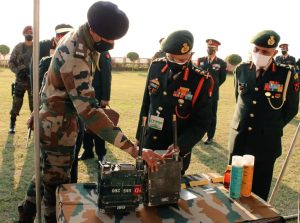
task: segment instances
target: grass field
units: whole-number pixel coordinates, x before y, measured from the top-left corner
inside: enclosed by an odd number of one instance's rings
[[[17,218],[17,205],[24,197],[28,182],[31,178],[34,171],[33,148],[32,143],[26,150],[26,139],[27,131],[25,123],[29,116],[28,100],[26,99],[17,121],[16,130],[16,134],[12,135],[8,135],[9,119],[9,113],[12,101],[10,85],[14,79],[14,75],[7,69],[0,69],[0,132],[2,132],[0,136],[0,222],[10,222]],[[203,172],[216,172],[222,174],[226,167],[228,156],[227,143],[229,126],[234,110],[233,81],[232,76],[228,76],[227,80],[221,88],[218,115],[218,121],[215,142],[212,146],[205,146],[201,141],[193,150],[192,161],[187,174]],[[139,111],[144,89],[146,73],[142,72],[114,72],[113,77],[112,88],[111,107],[119,111],[121,115],[120,122],[120,127],[130,138],[134,139]],[[295,150],[291,158],[287,169],[273,203],[273,206],[283,215],[297,214],[298,191],[300,184],[300,167],[299,163],[300,157],[300,140],[298,140]],[[277,160],[273,180],[274,185],[290,145],[300,119],[300,114],[284,129],[283,144],[283,155]],[[79,161],[79,166],[80,170],[79,177],[80,182],[96,181],[97,177],[97,167],[96,160]],[[135,162],[130,156],[116,148],[109,146],[110,149],[106,158],[112,161]]]

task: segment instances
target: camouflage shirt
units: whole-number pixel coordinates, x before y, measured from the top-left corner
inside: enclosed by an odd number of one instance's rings
[[[42,89],[41,96],[42,108],[50,113],[60,114],[64,117],[71,115],[78,115],[84,122],[87,129],[88,129],[110,143],[126,151],[128,148],[133,146],[132,142],[122,133],[120,129],[114,126],[98,105],[92,85],[92,72],[91,65],[94,61],[98,61],[97,57],[100,56],[93,50],[93,40],[89,33],[87,25],[83,25],[76,31],[70,32],[62,39],[57,47],[50,65],[47,76],[45,80],[45,84]]]
[[[17,44],[13,50],[9,60],[9,67],[16,75],[20,70],[25,69],[29,69],[32,53],[33,46],[26,46],[24,42],[20,42],[22,43]]]

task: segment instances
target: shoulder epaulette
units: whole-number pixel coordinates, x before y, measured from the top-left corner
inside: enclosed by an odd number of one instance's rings
[[[282,64],[277,64],[277,66],[285,68],[291,70],[289,69],[294,69],[294,66],[289,64],[284,64],[280,63]]]
[[[160,58],[156,58],[156,59],[152,61],[152,63],[165,62],[167,62],[166,58],[164,57]]]
[[[208,71],[202,70],[198,68],[195,67],[191,68],[198,74],[201,76],[204,76],[207,80],[209,77],[210,76]]]
[[[76,43],[74,55],[74,57],[79,58],[85,58],[87,55],[87,49],[84,44],[83,40],[79,39],[78,40]]]

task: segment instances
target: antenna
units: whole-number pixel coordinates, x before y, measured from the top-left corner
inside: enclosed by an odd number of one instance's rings
[[[142,127],[140,135],[139,144],[138,157],[137,155],[136,166],[137,170],[143,170],[143,166],[142,153],[144,141],[144,138],[146,129],[146,125],[147,117],[145,116],[143,116],[142,123]]]
[[[173,114],[172,124],[173,130],[173,137],[174,143],[173,141],[174,147],[174,157],[177,162],[179,158],[179,151],[177,145],[177,123],[176,116],[177,115]]]

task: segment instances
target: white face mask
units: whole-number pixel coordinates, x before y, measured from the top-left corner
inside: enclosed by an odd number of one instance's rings
[[[263,67],[267,66],[270,61],[270,59],[273,57],[269,56],[263,55],[257,52],[252,52],[252,60],[256,67]]]

